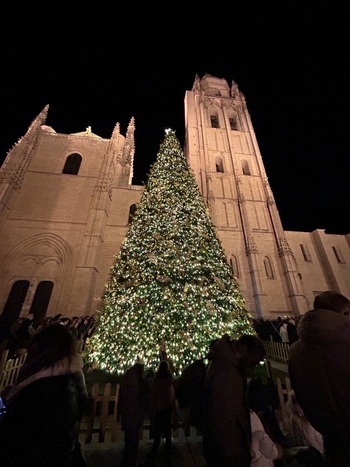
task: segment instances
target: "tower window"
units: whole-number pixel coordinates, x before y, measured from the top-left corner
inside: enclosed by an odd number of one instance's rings
[[[242,169],[243,175],[250,175],[250,171],[249,166],[247,161],[243,160],[242,163]]]
[[[343,264],[345,264],[345,261],[341,251],[339,247],[337,246],[332,246],[333,251],[338,262],[338,263]]]
[[[71,154],[67,157],[62,173],[65,174],[69,174],[76,175],[78,174],[82,159],[81,155],[74,153],[75,154]]]
[[[217,156],[215,163],[216,161],[216,172],[222,173],[224,172],[223,163],[222,159],[218,157]]]
[[[232,130],[236,130],[238,129],[236,119],[233,117],[229,117],[230,129]]]
[[[303,256],[304,260],[307,262],[311,262],[311,257],[307,247],[305,244],[301,243],[300,246]]]
[[[234,255],[232,255],[229,262],[231,267],[232,272],[235,277],[240,277],[240,275],[238,261],[237,257]]]
[[[265,256],[264,259],[264,264],[266,275],[269,278],[273,279],[274,277],[273,269],[272,266],[271,261],[269,257]]]
[[[137,209],[137,205],[136,204],[132,204],[129,209],[129,216],[128,223],[131,224],[132,222],[132,220],[135,214]]]
[[[215,113],[215,115],[210,115],[211,127],[214,128],[219,128],[219,122],[218,117]]]

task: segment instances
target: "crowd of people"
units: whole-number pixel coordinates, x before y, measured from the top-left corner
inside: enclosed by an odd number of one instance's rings
[[[124,440],[123,467],[137,467],[139,436],[146,416],[150,417],[152,445],[141,466],[155,467],[159,447],[163,438],[165,461],[170,466],[172,457],[172,430],[182,404],[191,410],[191,424],[200,428],[203,436],[203,451],[208,467],[268,467],[289,465],[344,467],[350,466],[350,366],[348,355],[350,348],[350,300],[338,292],[326,291],[316,296],[313,308],[300,318],[298,323],[290,323],[291,319],[282,318],[274,323],[261,320],[256,321],[256,335],[245,334],[233,341],[227,334],[212,341],[205,356],[185,369],[180,379],[174,380],[171,363],[167,358],[165,343],[160,342],[159,368],[151,378],[145,376],[143,362],[137,362],[125,373],[121,387],[121,417]],[[78,444],[76,428],[85,410],[87,395],[84,381],[83,360],[77,352],[76,344],[79,332],[74,333],[67,320],[55,316],[56,320],[36,331],[30,340],[27,359],[14,386],[8,388],[3,395],[7,411],[0,417],[0,460],[3,467],[36,466],[72,467],[84,465],[84,459]],[[272,328],[281,335],[282,326],[289,336],[290,354],[288,369],[293,389],[289,397],[292,437],[284,432],[274,411],[265,397],[261,379],[249,376],[248,370],[253,368],[265,357],[264,330]],[[84,333],[94,328],[87,316]],[[295,330],[288,334],[289,323],[296,327],[297,336],[292,337]]]
[[[66,326],[80,343],[80,350],[83,349],[86,339],[91,336],[95,328],[96,322],[94,317],[88,315],[79,317],[75,316],[71,318],[66,317],[61,314],[58,314],[52,317],[45,317],[40,320],[35,320],[34,314],[29,314],[25,317],[20,317],[14,320],[6,316],[0,316],[0,351],[5,350],[9,350],[9,358],[22,355],[27,352],[28,347],[33,336],[49,325],[57,323]]]
[[[288,317],[286,316],[283,318],[279,316],[274,320],[261,318],[253,320],[253,325],[255,330],[257,334],[262,340],[266,340],[268,341],[272,338],[273,341],[278,342],[288,343],[290,345],[299,340],[299,334],[297,328],[299,322],[302,316],[294,317]]]

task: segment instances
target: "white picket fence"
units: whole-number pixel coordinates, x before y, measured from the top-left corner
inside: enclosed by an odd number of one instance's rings
[[[272,336],[270,341],[264,340],[262,341],[266,350],[267,358],[272,360],[279,361],[287,363],[289,359],[289,353],[290,347],[288,343],[282,343],[273,341]]]
[[[7,350],[3,350],[0,356],[0,395],[4,389],[8,386],[13,384],[17,378],[20,369],[26,360],[27,354],[22,355],[13,359],[8,359],[8,355],[9,351]]]

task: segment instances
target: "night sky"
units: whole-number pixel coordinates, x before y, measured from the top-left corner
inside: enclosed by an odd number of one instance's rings
[[[349,148],[350,122],[350,46],[350,20],[346,1],[289,0],[153,2],[120,1],[114,2],[61,1],[35,2],[3,0],[0,7],[0,161],[20,137],[24,135],[33,119],[48,103],[49,109],[47,123],[60,133],[82,132],[90,125],[93,132],[104,138],[109,138],[116,123],[120,123],[123,135],[132,116],[136,122],[136,150],[134,168],[134,184],[147,180],[147,173],[156,156],[165,128],[172,127],[183,144],[184,138],[184,98],[186,90],[191,90],[196,74],[202,77],[207,73],[230,81],[235,80],[245,96],[267,173],[285,229],[300,231],[323,229],[330,233],[350,233],[350,152]]]

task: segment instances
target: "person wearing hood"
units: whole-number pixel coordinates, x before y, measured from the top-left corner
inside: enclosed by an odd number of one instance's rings
[[[231,341],[228,335],[224,335],[222,338],[218,339],[211,349],[209,355],[209,362],[205,377],[204,390],[204,411],[203,448],[208,467],[251,467],[251,431],[250,412],[246,394],[247,390],[246,368],[252,368],[260,362],[265,356],[265,350],[263,345],[255,335],[243,335],[236,341]]]
[[[34,335],[29,346],[26,361],[22,367],[15,385],[7,390],[3,396],[6,406],[6,413],[0,417],[0,462],[2,467],[68,467],[73,465],[74,456],[80,453],[77,438],[77,429],[86,406],[87,394],[83,369],[83,358],[76,353],[76,340],[67,327],[57,324],[53,324],[48,326]]]
[[[326,291],[315,297],[313,310],[308,311],[301,319],[298,325],[299,340],[290,347],[290,354],[288,366],[292,386],[299,404],[309,422],[323,437],[326,461],[327,465],[337,467],[350,466],[350,320],[348,316],[350,309],[350,300],[338,292]]]

